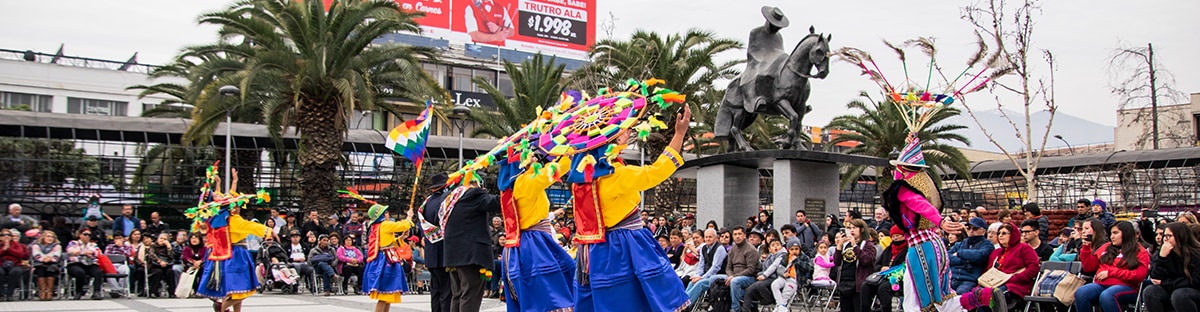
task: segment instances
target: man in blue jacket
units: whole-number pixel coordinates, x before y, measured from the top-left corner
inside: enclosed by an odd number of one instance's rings
[[[949,261],[952,279],[951,286],[960,294],[969,293],[977,284],[977,280],[987,266],[987,262],[994,247],[990,241],[986,239],[986,235],[988,224],[982,218],[974,217],[969,219],[967,228],[968,237],[963,241],[949,248]]]

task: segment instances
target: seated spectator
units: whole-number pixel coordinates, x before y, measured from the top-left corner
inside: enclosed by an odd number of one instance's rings
[[[351,277],[356,277],[360,282],[362,279],[364,254],[354,244],[357,240],[356,234],[348,234],[342,245],[336,252],[338,260],[340,272],[343,277],[341,287],[348,291],[347,284]],[[356,294],[361,294],[361,286],[356,285],[354,292]],[[417,254],[414,251],[414,258]]]
[[[1138,230],[1129,222],[1116,222],[1110,229],[1110,242],[1095,249],[1088,245],[1083,246],[1080,255],[1083,271],[1094,276],[1093,283],[1087,284],[1077,289],[1075,293],[1075,303],[1076,311],[1092,311],[1098,304],[1104,312],[1119,312],[1121,302],[1130,303],[1134,302],[1139,288],[1148,275],[1150,260],[1149,254],[1138,242]]]
[[[73,299],[78,300],[86,293],[85,286],[90,280],[93,288],[91,299],[96,300],[102,299],[100,292],[103,281],[104,273],[102,269],[97,265],[97,257],[104,256],[96,243],[92,241],[93,234],[91,228],[85,227],[77,231],[77,239],[70,242],[67,247],[68,261],[67,269],[69,273],[75,281],[75,292]]]
[[[1172,223],[1167,225],[1163,233],[1162,247],[1153,261],[1149,275],[1152,284],[1146,287],[1142,293],[1142,298],[1145,305],[1146,311],[1165,311],[1165,307],[1172,307],[1176,311],[1197,311],[1200,304],[1200,243],[1184,223]]]
[[[21,287],[29,271],[29,265],[30,253],[26,246],[19,241],[19,235],[15,234],[18,230],[0,229],[0,287],[4,296],[5,301],[12,301],[15,290]],[[17,210],[19,213],[19,205]]]
[[[882,251],[875,264],[875,272],[883,272],[894,266],[903,265],[906,259],[908,247],[904,232],[897,226],[893,226],[889,232],[891,242],[890,246]],[[873,284],[869,281],[862,287],[863,291],[863,311],[871,311],[870,309],[873,301],[878,297],[882,311],[892,311],[892,305],[893,285],[885,279],[878,283]]]
[[[320,274],[323,278],[323,287],[324,295],[328,296],[332,295],[332,281],[335,274],[333,265],[336,260],[336,253],[334,249],[330,247],[330,240],[327,234],[323,234],[319,237],[317,246],[310,249],[308,255],[308,261],[313,267],[316,274]]]
[[[118,255],[131,260],[135,254],[133,246],[126,241],[124,236],[120,233],[114,232],[112,236],[112,243],[105,247],[105,255]],[[118,278],[111,278],[107,281],[110,287],[110,294],[113,298],[117,298],[128,289],[128,278],[116,279]],[[118,274],[130,274],[130,267],[125,263],[113,263],[115,269]]]
[[[743,301],[742,311],[755,311],[754,304],[768,305],[772,304],[776,305],[776,311],[786,311],[787,299],[793,296],[798,286],[797,276],[809,276],[811,269],[811,263],[807,255],[803,254],[801,245],[797,242],[790,243],[788,249],[776,248],[777,241],[771,241],[771,249],[778,249],[778,253],[770,255],[765,263],[767,267],[759,276],[759,280],[747,288]]]
[[[960,294],[966,294],[976,287],[978,278],[985,270],[990,256],[994,249],[994,245],[985,238],[987,223],[981,218],[971,218],[967,225],[967,231],[968,237],[961,243],[951,247],[948,252],[952,280],[950,285]]]
[[[684,242],[684,249],[680,264],[675,266],[675,273],[679,276],[684,287],[686,288],[690,282],[692,277],[701,275],[700,264],[699,249],[696,245],[704,242],[702,236],[699,232],[694,232],[689,239]]]
[[[202,236],[198,233],[188,233],[187,242],[182,249],[180,257],[182,261],[184,271],[194,270],[193,274],[197,274],[203,270],[203,263],[207,258],[207,249],[204,245]],[[192,293],[198,290],[199,282],[192,281]],[[267,220],[273,220],[268,218]]]
[[[163,232],[157,235],[157,240],[149,245],[150,247],[144,260],[147,266],[149,281],[149,290],[151,298],[156,298],[160,296],[160,291],[161,284],[165,283],[167,287],[165,292],[169,298],[176,298],[174,291],[176,287],[176,281],[172,267],[173,252],[170,240],[172,233],[168,232]],[[149,239],[150,235],[147,235],[144,241]]]
[[[35,243],[31,245],[34,269],[33,274],[38,287],[38,296],[40,301],[47,301],[53,298],[53,291],[55,283],[61,269],[62,246],[58,240],[57,235],[55,231],[46,230],[41,232],[39,238]]]
[[[722,280],[726,277],[724,264],[727,257],[727,251],[723,245],[719,243],[717,231],[712,228],[708,228],[704,231],[703,240],[703,244],[698,247],[699,264],[698,275],[691,277],[686,288],[686,292],[693,303],[697,302],[699,295],[708,289],[710,283],[714,280]]]
[[[998,223],[1006,224],[1008,223],[1012,223],[1013,219],[1012,221],[1011,211],[1006,209],[1002,209],[997,213],[997,217]]]
[[[811,285],[818,287],[830,287],[836,284],[830,277],[830,271],[835,265],[832,258],[828,244],[826,242],[822,242],[817,245],[816,256],[813,260],[813,272]]]
[[[1093,217],[1100,220],[1104,225],[1104,229],[1109,229],[1116,221],[1115,216],[1111,213],[1107,211],[1107,205],[1103,200],[1099,199],[1093,200],[1091,208],[1092,216]]]
[[[848,223],[847,230],[837,236],[838,253],[832,258],[839,268],[838,290],[841,300],[841,311],[846,312],[858,311],[862,303],[860,293],[866,277],[873,272],[876,256],[875,246],[871,244],[866,235],[867,225],[863,220],[855,218]]]
[[[671,230],[668,239],[668,243],[664,251],[666,252],[669,261],[673,267],[679,265],[683,256],[684,252],[683,237],[681,231],[677,230]]]
[[[800,243],[803,249],[805,249],[802,241],[797,235],[797,230],[795,226],[791,224],[784,224],[779,230],[782,237],[781,240],[785,245],[789,245],[793,242]],[[810,240],[809,245],[813,244]],[[806,248],[805,252],[809,251]],[[811,235],[809,238],[811,239]]]
[[[1047,216],[1043,215],[1037,203],[1030,202],[1022,206],[1022,210],[1024,211],[1025,221],[1035,221],[1037,225],[1033,228],[1039,232],[1036,235],[1041,242],[1049,242],[1049,221]],[[1038,246],[1032,246],[1037,250]],[[1044,257],[1042,261],[1046,261]]]
[[[732,229],[731,234],[733,243],[729,246],[724,258],[723,273],[719,274],[709,274],[714,272],[713,267],[717,266],[718,260],[711,263],[705,262],[701,267],[713,265],[706,271],[704,279],[693,279],[693,283],[687,288],[686,292],[689,296],[690,302],[697,303],[699,296],[707,290],[712,283],[717,282],[724,283],[731,288],[732,306],[737,306],[742,298],[745,287],[749,285],[759,271],[760,258],[758,252],[746,241],[746,229],[739,226]],[[712,254],[720,254],[721,245],[711,246],[706,246],[702,248],[703,257]],[[713,258],[719,260],[720,256],[715,256]],[[706,231],[706,241],[709,235]],[[717,248],[710,252],[711,248]]]
[[[748,229],[750,233],[755,233],[764,234],[770,230],[774,229],[773,224],[770,213],[767,211],[763,210],[758,212],[757,217],[752,228]]]
[[[1004,273],[1013,274],[1005,284],[995,288],[977,286],[969,292],[962,295],[960,302],[964,309],[974,309],[989,306],[993,301],[997,304],[993,307],[995,311],[1008,311],[1008,298],[1022,298],[1030,294],[1040,269],[1040,262],[1031,246],[1020,241],[1018,234],[1019,229],[1015,224],[1003,224],[997,232],[997,239],[1001,244],[1001,248],[994,250],[988,260],[989,268],[995,268]]]
[[[288,258],[292,264],[292,268],[298,273],[305,282],[309,290],[315,292],[315,288],[313,284],[315,282],[312,278],[314,271],[313,267],[308,264],[308,255],[309,247],[302,243],[299,230],[293,230],[289,236],[290,243],[285,248],[288,253]]]
[[[1041,261],[1047,261],[1053,252],[1053,248],[1039,237],[1038,221],[1034,220],[1024,220],[1021,225],[1021,241],[1031,246],[1035,251]]]
[[[1059,247],[1054,249],[1054,251],[1049,260],[1049,261],[1060,262],[1070,262],[1075,261],[1082,244],[1081,238],[1079,234],[1075,229],[1069,227],[1064,229],[1060,232],[1059,241],[1063,242]]]

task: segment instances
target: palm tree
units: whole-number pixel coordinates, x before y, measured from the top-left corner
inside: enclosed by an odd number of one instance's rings
[[[481,77],[476,77],[473,81],[493,98],[498,108],[498,112],[471,110],[470,118],[475,121],[477,126],[471,135],[474,137],[487,136],[494,138],[502,138],[512,134],[537,117],[537,108],[544,108],[558,100],[564,86],[562,82],[565,65],[555,63],[556,58],[550,57],[548,61],[539,53],[518,65],[505,61],[503,66],[513,82],[514,98],[507,98],[500,89]]]
[[[687,96],[693,112],[716,111],[706,105],[720,104],[718,97],[716,101],[701,100],[707,94],[715,94],[714,81],[733,78],[739,73],[734,67],[744,61],[740,60],[718,63],[713,59],[716,54],[744,47],[739,41],[718,37],[714,32],[692,29],[683,34],[672,34],[664,36],[652,31],[639,30],[628,40],[600,40],[589,52],[592,63],[572,73],[571,79],[573,87],[585,90],[595,90],[601,87],[621,86],[627,79],[642,79],[657,78],[665,81],[665,87]],[[650,201],[656,209],[673,209],[678,202],[678,187],[673,178],[652,191]],[[668,145],[670,128],[652,134],[642,146],[648,156],[657,155]],[[664,112],[664,119],[673,120],[674,116]],[[713,124],[713,120],[696,119],[702,123]],[[704,132],[688,131],[695,135]],[[692,143],[701,141],[693,138]]]
[[[889,158],[891,153],[904,147],[906,138],[909,132],[901,117],[901,113],[890,100],[877,102],[871,99],[865,92],[861,94],[867,101],[854,100],[846,105],[848,110],[859,110],[859,114],[837,116],[825,127],[834,130],[845,130],[851,133],[840,134],[828,142],[827,147],[844,142],[858,142],[845,153],[882,158]],[[955,132],[968,127],[956,124],[940,124],[946,120],[961,113],[958,109],[950,107],[942,110],[933,115],[927,125],[917,135],[920,140],[925,159],[932,171],[930,175],[940,185],[941,172],[951,169],[960,176],[970,177],[969,160],[955,147],[947,143],[954,141],[969,145],[969,139]],[[862,165],[850,165],[842,178],[840,189],[844,189],[858,179],[867,167]],[[881,190],[886,189],[886,185],[890,184],[891,176],[882,172],[876,172]]]
[[[415,21],[421,14],[402,11],[394,1],[334,1],[327,11],[322,1],[249,0],[236,3],[224,11],[202,14],[200,23],[220,26],[219,33],[225,38],[239,37],[248,44],[237,45],[218,43],[202,48],[245,59],[245,68],[203,86],[203,97],[216,95],[213,91],[229,79],[242,89],[241,99],[235,105],[260,106],[270,135],[278,139],[290,125],[300,134],[300,149],[296,160],[301,167],[301,199],[306,208],[322,211],[333,211],[336,181],[335,172],[342,161],[342,149],[348,116],[355,110],[383,110],[399,115],[395,108],[383,100],[392,97],[414,99],[445,98],[445,92],[420,67],[421,61],[436,61],[437,49],[397,45],[372,45],[373,40],[385,34],[400,32],[419,32],[419,26]],[[223,115],[229,107],[201,99],[192,117],[198,124]]]

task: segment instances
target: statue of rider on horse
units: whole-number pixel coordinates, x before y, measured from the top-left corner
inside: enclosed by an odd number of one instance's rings
[[[783,48],[783,41],[779,31],[790,24],[779,8],[764,6],[761,10],[766,21],[764,25],[754,28],[750,33],[747,54],[748,59],[745,71],[730,83],[723,98],[714,129],[716,137],[728,139],[730,143],[739,150],[748,151],[753,150],[741,131],[756,121],[758,114],[781,115],[790,120],[786,137],[779,143],[780,149],[805,149],[805,143],[800,135],[802,117],[812,108],[806,104],[811,90],[808,78],[824,79],[829,73],[829,43],[831,35],[816,34],[814,28],[810,27],[810,34],[798,43],[791,54],[787,54]],[[815,67],[817,74],[810,74]]]

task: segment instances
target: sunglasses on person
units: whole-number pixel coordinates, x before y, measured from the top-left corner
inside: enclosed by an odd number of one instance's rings
[[[1021,230],[1020,232],[1024,234],[1028,233],[1032,233],[1038,231],[1036,230]]]

